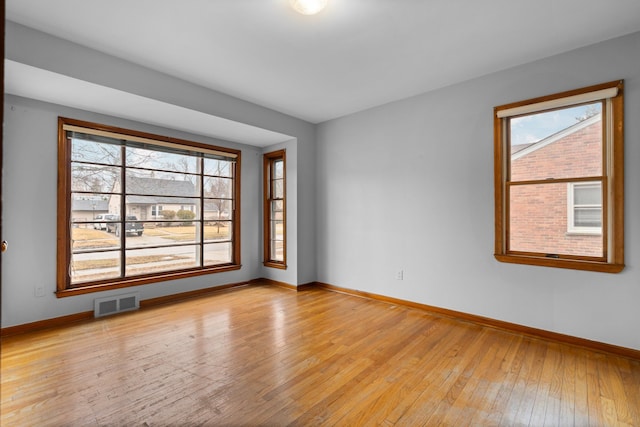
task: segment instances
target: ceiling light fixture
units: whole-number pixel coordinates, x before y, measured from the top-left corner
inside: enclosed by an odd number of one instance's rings
[[[326,7],[328,0],[289,0],[290,5],[298,12],[305,15],[313,15],[318,13]]]

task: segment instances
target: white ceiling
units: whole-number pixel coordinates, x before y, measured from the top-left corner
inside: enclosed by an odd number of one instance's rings
[[[640,0],[482,0],[330,0],[327,9],[315,16],[301,16],[289,8],[287,0],[122,0],[97,1],[76,0],[6,0],[7,19],[212,89],[312,122],[317,123],[569,50],[640,30]]]

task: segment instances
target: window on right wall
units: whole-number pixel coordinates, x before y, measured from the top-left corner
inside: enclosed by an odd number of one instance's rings
[[[624,268],[624,227],[623,80],[598,85],[496,107],[494,113],[495,209],[495,256],[499,261],[534,265],[618,273]]]

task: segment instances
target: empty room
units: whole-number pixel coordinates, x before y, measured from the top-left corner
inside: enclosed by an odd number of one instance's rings
[[[640,1],[544,0],[535,2],[435,0],[143,0],[137,1],[5,0],[4,15],[1,205],[0,424],[6,426],[193,426],[370,425],[639,426],[640,419]]]

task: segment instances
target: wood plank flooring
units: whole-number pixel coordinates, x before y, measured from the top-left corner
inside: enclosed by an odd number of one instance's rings
[[[247,286],[177,303],[59,328],[3,338],[1,352],[0,425],[5,426],[82,426],[309,425],[496,426],[640,426],[640,361],[524,336],[434,315],[423,311],[319,289],[298,292],[269,286]]]

